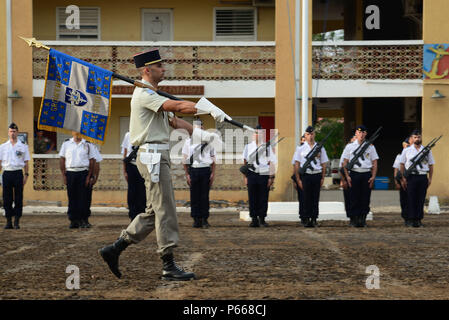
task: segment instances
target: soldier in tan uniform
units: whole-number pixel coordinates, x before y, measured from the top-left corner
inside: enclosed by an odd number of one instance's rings
[[[112,244],[99,250],[100,254],[107,263],[112,272],[120,279],[121,273],[118,267],[119,255],[128,245],[137,243],[143,240],[155,229],[159,254],[163,262],[162,278],[168,280],[189,280],[196,277],[192,272],[186,272],[176,265],[173,255],[173,249],[177,246],[179,238],[174,194],[170,172],[169,141],[169,126],[178,129],[185,129],[192,135],[192,125],[185,121],[174,116],[173,112],[179,112],[185,114],[210,114],[219,122],[231,118],[203,97],[197,104],[189,101],[179,101],[166,98],[147,88],[136,87],[131,100],[130,129],[130,141],[133,146],[139,146],[136,162],[140,174],[145,179],[147,203],[145,212],[137,215],[127,228],[122,231],[118,240]],[[143,82],[156,88],[159,82],[163,80],[165,70],[162,65],[158,49],[154,49],[134,56],[135,63],[141,74]],[[203,137],[207,136],[211,139],[215,139],[214,135],[200,129],[196,129]]]

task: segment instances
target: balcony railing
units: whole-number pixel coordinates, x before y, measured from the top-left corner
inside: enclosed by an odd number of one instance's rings
[[[312,79],[329,80],[353,80],[374,79],[385,80],[394,79],[409,80],[422,79],[423,61],[423,41],[419,40],[415,41],[359,41],[327,42],[314,42],[312,55],[313,71]]]
[[[159,48],[164,59],[166,70],[165,79],[186,81],[193,80],[212,80],[216,81],[231,80],[275,80],[275,42],[243,42],[237,43],[215,42],[164,42],[152,43],[144,42],[70,41],[49,41],[44,43],[53,48],[117,73],[122,74],[134,79],[139,77],[132,58],[134,54],[155,46]],[[422,68],[423,40],[414,41],[353,41],[331,42],[312,42],[312,79],[331,80],[394,79],[422,79]],[[47,52],[41,49],[33,49],[33,79],[44,79],[46,66]]]
[[[133,55],[155,46],[159,47],[160,53],[164,60],[165,74],[165,80],[213,80],[217,81],[228,80],[273,80],[275,76],[275,49],[274,42],[249,42],[232,44],[220,42],[162,42],[158,43],[136,42],[126,42],[121,44],[117,42],[84,42],[50,41],[44,43],[52,48],[111,71],[136,79],[140,78],[134,64]],[[44,50],[35,48],[33,52],[33,79],[45,79],[46,62],[48,53]]]

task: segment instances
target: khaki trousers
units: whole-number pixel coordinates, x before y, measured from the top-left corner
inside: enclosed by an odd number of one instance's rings
[[[151,176],[146,165],[140,163],[140,155],[141,151],[139,149],[136,162],[139,172],[145,181],[146,193],[147,200],[145,212],[138,214],[125,230],[123,230],[120,236],[130,243],[137,243],[144,240],[155,228],[158,248],[157,251],[161,256],[172,252],[173,248],[176,247],[179,240],[178,224],[176,212],[176,206],[170,171],[169,151],[164,150],[160,151],[161,155],[159,182],[154,184],[151,180]]]

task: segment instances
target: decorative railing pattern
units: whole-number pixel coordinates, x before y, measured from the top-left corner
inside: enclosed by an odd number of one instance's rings
[[[417,41],[403,42],[388,42],[376,41],[365,42],[361,41],[354,44],[348,42],[313,45],[312,52],[312,59],[313,79],[332,80],[393,79],[422,79],[422,64],[423,45]],[[183,44],[172,43],[159,46],[161,54],[164,58],[166,71],[165,80],[181,80],[185,81],[194,80],[275,80],[275,45],[242,45]],[[97,45],[80,43],[80,44],[61,45],[60,43],[51,47],[114,72],[125,75],[133,79],[139,78],[132,56],[136,53],[149,49],[145,44],[109,45],[101,42]],[[45,50],[33,48],[33,79],[44,79],[45,75],[47,54]]]
[[[418,79],[422,79],[423,57],[423,45],[363,45],[347,46],[323,45],[313,47],[312,58],[313,68],[313,79],[332,80],[348,80],[377,79],[381,80],[392,79],[400,79],[405,80]]]
[[[159,46],[160,54],[164,58],[165,80],[273,80],[275,76],[275,46],[203,46],[197,45],[181,46],[175,44],[171,46]],[[149,49],[145,46],[121,46],[115,45],[109,46],[77,45],[63,46],[51,46],[52,48],[101,67],[137,80],[139,76],[134,64],[133,55]],[[45,50],[33,48],[33,79],[44,79],[48,52]]]

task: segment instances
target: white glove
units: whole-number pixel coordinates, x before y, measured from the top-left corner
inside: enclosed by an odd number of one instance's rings
[[[195,106],[196,110],[197,108],[197,113],[194,115],[210,114],[215,120],[219,122],[223,122],[225,119],[232,120],[230,116],[225,113],[219,108],[213,104],[204,97],[202,97]]]

